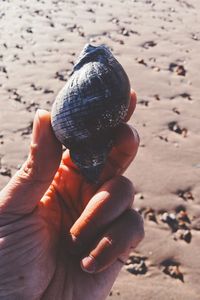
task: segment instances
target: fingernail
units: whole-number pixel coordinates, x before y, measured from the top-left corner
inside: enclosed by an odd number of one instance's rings
[[[91,274],[95,272],[97,269],[97,263],[94,257],[92,256],[88,256],[84,258],[83,258],[81,262],[81,267],[83,270],[84,271],[88,273],[92,273]]]
[[[32,138],[32,142],[33,144],[37,144],[39,143],[40,137],[42,134],[42,129],[40,125],[40,118],[42,115],[47,113],[47,111],[40,109],[39,108],[36,112],[34,119],[33,126]]]
[[[38,144],[39,137],[40,131],[39,129],[40,125],[39,127],[40,119],[40,110],[39,108],[36,112],[34,119],[33,126],[32,139],[32,143],[34,144]]]

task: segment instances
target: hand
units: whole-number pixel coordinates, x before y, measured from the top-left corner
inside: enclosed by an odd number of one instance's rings
[[[131,247],[135,247],[144,236],[143,227],[141,218],[136,211],[131,209],[134,195],[133,187],[129,180],[121,176],[136,155],[139,142],[137,132],[124,123],[119,128],[114,147],[109,156],[101,177],[101,185],[93,185],[86,182],[70,159],[68,149],[62,154],[62,147],[53,134],[50,124],[50,113],[41,110],[36,113],[34,121],[32,142],[28,159],[7,185],[0,193],[0,299],[13,300],[34,300],[38,299],[75,300],[105,299],[122,266],[121,260],[126,259]],[[130,106],[127,118],[128,119],[135,108],[136,96],[132,93]]]

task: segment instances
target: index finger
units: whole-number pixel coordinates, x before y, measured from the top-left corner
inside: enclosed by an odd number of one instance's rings
[[[118,176],[104,183],[93,196],[87,204],[85,208],[80,216],[73,225],[70,230],[70,234],[68,237],[68,247],[71,244],[73,252],[76,250],[82,251],[84,247],[89,245],[99,234],[103,230],[111,223],[115,220],[125,211],[132,206],[133,201],[134,197],[134,191],[132,183],[126,178],[122,176]]]

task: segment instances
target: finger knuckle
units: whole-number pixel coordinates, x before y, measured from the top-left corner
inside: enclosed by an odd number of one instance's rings
[[[132,125],[128,124],[127,127],[128,125],[130,138],[129,141],[129,146],[131,150],[132,148],[132,152],[136,152],[135,151],[138,147],[140,143],[140,137],[138,132]]]
[[[118,176],[116,183],[117,186],[120,187],[121,190],[124,196],[129,199],[129,200],[132,204],[133,198],[134,200],[134,195],[135,195],[133,183],[127,178],[123,176]]]
[[[39,163],[37,163],[37,154],[38,150],[37,145],[32,144],[30,148],[30,152],[28,157],[24,164],[23,164],[21,168],[17,173],[16,175],[19,181],[25,183],[40,183],[42,184],[48,181],[42,178],[41,177],[41,167]]]
[[[145,235],[144,228],[144,223],[141,215],[133,209],[129,209],[127,212],[127,216],[126,216],[129,228],[131,229],[131,234],[133,237],[133,239],[138,241],[138,243],[143,239]]]
[[[133,193],[134,193],[133,183],[126,177],[121,175],[117,177],[117,184],[120,184],[122,188],[126,191],[127,190]]]

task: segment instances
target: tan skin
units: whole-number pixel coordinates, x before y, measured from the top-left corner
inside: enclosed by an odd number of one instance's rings
[[[137,152],[139,141],[136,131],[124,123],[118,129],[115,139],[115,144],[109,156],[101,176],[100,183],[95,185],[87,183],[71,160],[67,149],[62,155],[62,147],[53,134],[50,124],[50,114],[45,111],[41,111],[35,116],[32,142],[28,159],[0,194],[0,299],[12,300],[19,299],[76,300],[105,299],[122,266],[122,262],[128,254],[141,240],[144,234],[142,221],[138,213],[131,209],[134,196],[134,189],[129,180],[122,175],[134,158]],[[129,119],[134,110],[136,102],[136,95],[132,91],[129,110],[125,122]]]

